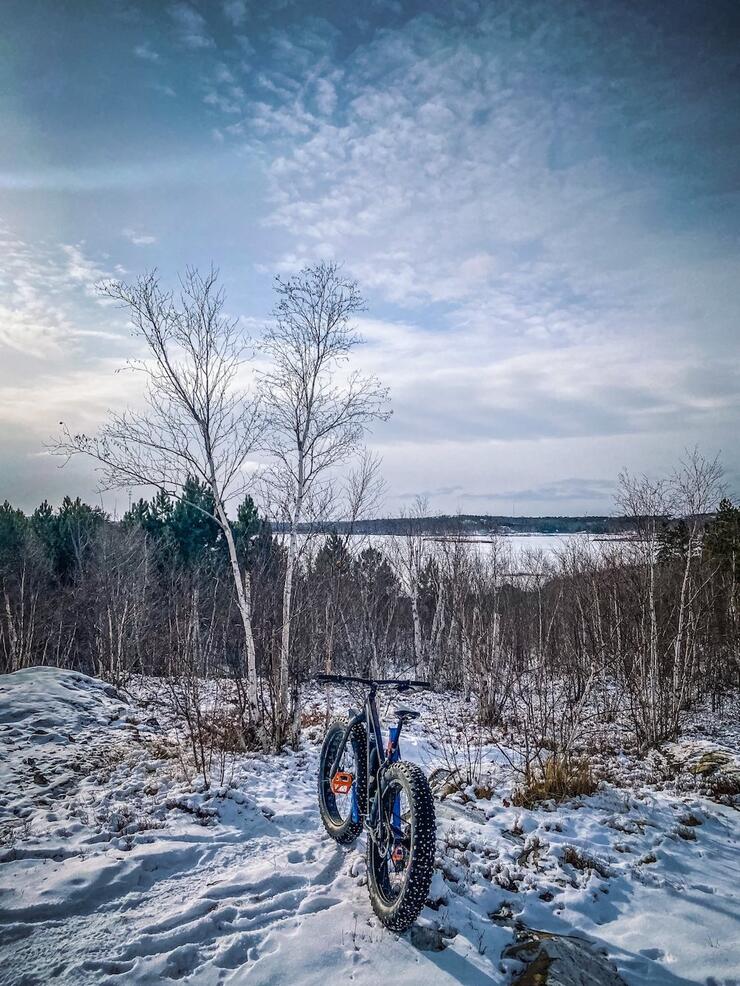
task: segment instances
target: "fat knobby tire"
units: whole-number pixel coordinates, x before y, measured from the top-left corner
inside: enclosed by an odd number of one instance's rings
[[[318,777],[318,795],[320,814],[324,826],[328,834],[340,845],[351,845],[363,830],[362,817],[365,811],[366,795],[367,742],[364,726],[359,724],[354,727],[347,743],[352,743],[355,759],[355,781],[360,812],[360,820],[353,823],[350,810],[343,821],[337,812],[335,799],[330,789],[330,772],[333,760],[349,720],[338,718],[330,722],[325,735],[320,755]]]
[[[408,798],[412,819],[412,842],[409,861],[403,885],[397,898],[391,903],[384,900],[379,886],[377,866],[380,862],[368,837],[368,888],[373,909],[382,923],[391,930],[400,933],[405,931],[414,923],[426,901],[433,874],[436,843],[436,829],[433,797],[426,776],[416,764],[399,760],[389,768],[384,776],[384,785],[394,781],[402,785]]]

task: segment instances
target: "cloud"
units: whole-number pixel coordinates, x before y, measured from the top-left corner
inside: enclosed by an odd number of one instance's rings
[[[722,116],[724,94],[687,54],[685,33],[669,19],[595,4],[586,12],[553,4],[529,23],[517,5],[504,2],[446,16],[444,9],[371,34],[340,59],[332,32],[315,22],[309,43],[289,29],[274,38],[275,60],[263,67],[247,117],[255,151],[269,149],[267,171],[272,208],[264,224],[283,247],[265,267],[288,271],[323,257],[339,259],[386,318],[361,322],[368,342],[359,359],[391,387],[395,414],[376,440],[392,456],[399,489],[410,489],[411,458],[427,468],[414,488],[432,490],[438,453],[447,480],[456,462],[473,497],[485,443],[515,472],[521,469],[513,450],[528,441],[527,454],[578,442],[626,449],[622,462],[652,446],[656,458],[697,434],[706,448],[731,433],[740,408],[738,240],[732,229],[740,211],[726,162],[740,151]],[[542,475],[513,486],[512,477],[489,488],[508,500],[511,491],[546,499]],[[553,504],[578,495],[554,458]],[[728,67],[725,49],[713,49],[712,74]],[[603,501],[604,490],[592,487],[592,502]]]
[[[728,279],[731,263],[711,230],[687,229],[675,222],[676,208],[684,210],[692,189],[677,163],[660,152],[667,142],[693,155],[680,114],[673,113],[679,53],[675,38],[665,36],[666,58],[645,63],[641,46],[653,32],[635,33],[634,49],[617,77],[606,70],[625,56],[615,41],[615,24],[600,6],[586,19],[558,4],[535,32],[520,22],[512,6],[504,3],[460,24],[428,16],[416,17],[397,30],[380,32],[340,65],[327,61],[333,35],[316,27],[314,45],[285,33],[273,42],[282,54],[280,65],[259,79],[266,98],[251,105],[254,134],[278,147],[269,169],[273,206],[268,225],[286,234],[290,253],[313,259],[324,253],[343,258],[367,290],[403,307],[445,306],[454,324],[475,324],[507,341],[516,336],[555,346],[625,331],[694,334],[697,322],[691,315],[696,287],[713,309],[713,332],[727,332],[732,306],[716,304],[716,279]],[[649,152],[631,145],[626,135],[648,124],[658,133]],[[680,72],[682,90],[692,88],[691,72]],[[727,184],[714,164],[703,173]],[[334,76],[341,80],[342,103],[338,102]]]
[[[137,392],[132,375],[117,373],[121,362],[113,358],[99,359],[87,367],[70,367],[60,370],[55,368],[21,384],[0,383],[0,420],[7,426],[31,427],[36,433],[49,435],[57,430],[59,421],[64,420],[80,430],[92,428],[99,424],[110,406],[124,407]]]
[[[217,61],[204,82],[205,93],[203,98],[205,104],[215,107],[224,114],[241,114],[245,100],[245,90],[238,84],[233,72],[223,61]]]
[[[442,486],[431,489],[413,492],[404,492],[398,494],[398,498],[402,500],[407,499],[415,499],[420,498],[424,500],[433,500],[442,497],[448,497],[458,495],[463,493],[463,487],[456,485],[451,486]]]
[[[203,98],[204,103],[213,106],[222,112],[228,114],[239,114],[242,110],[240,101],[244,95],[243,91],[238,87],[230,87],[228,94],[219,93],[216,89],[209,88]]]
[[[504,352],[495,336],[473,327],[444,331],[426,330],[411,322],[395,323],[363,318],[357,322],[367,343],[355,356],[365,371],[379,375],[390,388],[394,407],[393,419],[383,426],[383,442],[414,444],[419,448],[443,441],[464,447],[486,440],[512,444],[519,441],[670,433],[683,428],[728,429],[740,410],[740,365],[703,353],[699,343],[678,351],[666,352],[658,341],[623,339],[589,341],[558,348],[521,346],[518,351]]]
[[[108,272],[84,253],[84,244],[61,244],[60,248],[66,259],[66,279],[81,285],[88,296],[93,297],[97,296],[97,286],[99,282],[109,276]]]
[[[239,27],[246,21],[247,7],[245,0],[225,0],[223,7],[224,16],[229,20],[234,27]]]
[[[85,245],[121,234],[141,248],[153,237],[124,212],[131,193],[145,197],[151,229],[169,229],[172,210],[180,208],[185,184],[212,187],[207,234],[196,208],[190,211],[165,254],[192,259],[211,246],[237,298],[246,255],[234,246],[236,225],[254,274],[255,294],[238,299],[255,318],[270,307],[265,272],[291,271],[320,257],[338,258],[359,281],[374,315],[360,324],[368,340],[356,360],[391,386],[395,415],[373,435],[394,490],[426,490],[438,509],[506,503],[513,494],[547,509],[582,494],[603,507],[603,488],[575,485],[572,477],[608,477],[624,464],[641,470],[695,440],[705,448],[722,446],[737,470],[735,431],[740,407],[738,198],[733,163],[739,159],[734,54],[720,37],[720,14],[695,19],[652,5],[538,3],[529,13],[516,1],[419,5],[380,0],[357,15],[333,5],[310,8],[287,0],[264,4],[167,0],[168,35],[154,35],[142,20],[117,38],[143,98],[133,125],[120,118],[115,140],[128,142],[125,155],[73,136],[75,153],[24,160],[0,174],[0,187],[29,211],[29,229],[38,227],[31,202],[50,202],[49,218],[83,192],[92,206],[89,217],[67,210],[81,224],[65,244],[16,244],[10,261],[0,243],[0,269],[12,268],[12,288],[1,284],[0,340],[6,377],[45,358],[66,364],[96,359],[119,324],[94,301],[94,281],[113,265]],[[148,136],[162,131],[163,113],[172,157],[165,158]],[[96,129],[82,109],[79,128]],[[175,97],[177,112],[154,96]]]
[[[62,350],[62,344],[73,337],[73,326],[62,311],[37,299],[27,299],[23,305],[14,304],[12,297],[10,304],[0,303],[0,348],[12,349],[24,354],[41,359],[49,359],[58,355]]]
[[[158,62],[160,59],[160,55],[154,50],[150,46],[148,42],[136,46],[133,50],[135,55],[135,56],[143,60],[151,62]]]
[[[58,360],[102,339],[109,344],[121,340],[120,332],[100,324],[101,318],[96,289],[97,282],[111,275],[106,269],[85,254],[83,244],[63,244],[56,246],[33,246],[13,236],[7,228],[0,227],[0,348],[39,360]]]
[[[568,478],[554,482],[542,484],[529,488],[517,490],[508,490],[501,492],[472,493],[464,492],[459,495],[461,500],[501,500],[507,503],[520,502],[546,503],[570,502],[575,500],[584,501],[596,501],[601,500],[613,502],[617,484],[613,479]]]
[[[168,85],[159,83],[151,83],[151,88],[162,95],[172,98],[176,97],[177,94],[174,88]]]
[[[179,43],[183,46],[194,50],[214,48],[215,42],[207,29],[205,18],[193,7],[189,4],[184,2],[177,2],[169,6],[169,13],[176,27],[176,36]]]
[[[122,235],[128,239],[133,245],[142,246],[151,245],[157,242],[157,240],[155,236],[138,232],[130,228],[124,228],[122,231]]]

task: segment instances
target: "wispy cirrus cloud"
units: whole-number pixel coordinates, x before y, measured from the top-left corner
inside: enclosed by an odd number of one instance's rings
[[[245,22],[247,13],[247,6],[245,0],[224,0],[223,7],[223,11],[226,18],[230,21],[233,26],[238,28]]]
[[[112,274],[87,255],[81,244],[63,244],[52,246],[31,245],[13,236],[7,228],[0,227],[0,347],[39,360],[55,360],[78,351],[86,344],[96,340],[109,343],[122,340],[120,323],[111,330],[109,317],[103,318],[96,288],[97,284]]]
[[[158,52],[151,48],[148,42],[146,42],[136,46],[133,50],[136,57],[145,61],[153,62],[157,63],[160,59],[160,56]]]
[[[134,245],[139,246],[147,246],[155,244],[157,242],[157,238],[153,235],[132,229],[127,227],[122,230],[122,235]]]
[[[177,42],[184,47],[197,50],[215,48],[215,42],[208,29],[204,16],[190,4],[185,2],[177,2],[171,4],[168,9],[171,18],[175,25]]]

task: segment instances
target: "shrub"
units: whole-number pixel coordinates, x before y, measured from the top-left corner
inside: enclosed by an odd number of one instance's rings
[[[529,765],[522,784],[515,792],[511,802],[516,806],[530,808],[538,803],[549,800],[563,801],[573,797],[593,794],[597,787],[589,762],[585,757],[555,756],[548,757],[541,765]]]

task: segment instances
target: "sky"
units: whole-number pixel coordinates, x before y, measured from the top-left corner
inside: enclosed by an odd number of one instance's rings
[[[102,302],[95,285],[109,276],[131,279],[155,267],[168,285],[186,265],[219,267],[229,310],[257,340],[272,308],[272,279],[320,259],[339,260],[367,298],[355,363],[390,387],[393,415],[368,437],[388,484],[384,512],[395,515],[422,494],[433,512],[544,514],[612,513],[618,471],[665,473],[694,445],[724,461],[730,493],[740,491],[740,7],[734,0],[550,0],[309,2],[305,0],[138,0],[3,0],[0,19],[0,497],[26,509],[69,493],[98,502],[92,465],[52,458],[45,447],[63,419],[73,431],[94,430],[108,411],[137,400],[132,375],[116,371],[139,352],[120,310]],[[127,491],[103,500],[109,509],[125,510]]]

